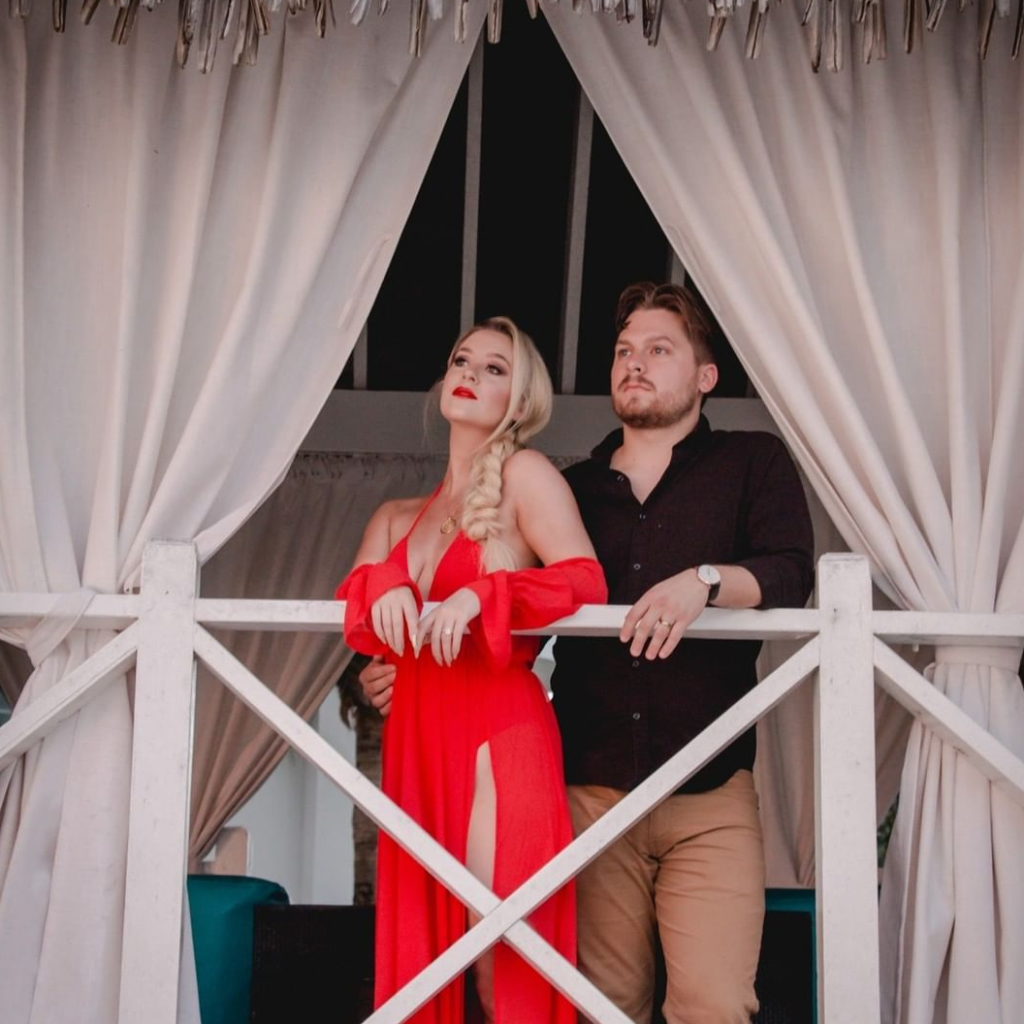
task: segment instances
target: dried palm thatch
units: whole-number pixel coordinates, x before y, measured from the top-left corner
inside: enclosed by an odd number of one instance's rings
[[[283,5],[293,17],[311,8],[318,36],[325,36],[328,23],[336,24],[332,0],[179,0],[179,27],[176,48],[177,63],[184,68],[195,44],[201,72],[212,69],[219,42],[230,41],[233,64],[256,64],[260,38],[271,30],[271,18]],[[863,62],[885,59],[887,52],[885,0],[789,0],[806,5],[801,20],[807,31],[812,69],[842,70],[847,46],[847,25],[853,48],[859,48]],[[749,2],[745,47],[748,58],[755,59],[761,50],[770,9],[784,0],[706,0],[709,18],[708,51],[715,51],[727,24],[738,17],[745,4]],[[643,35],[651,46],[657,45],[664,0],[568,0],[576,11],[589,5],[595,13],[613,13],[619,21],[632,22],[639,11]],[[945,10],[947,0],[903,0],[903,48],[911,53],[924,27],[934,32]],[[421,54],[427,20],[436,21],[445,16],[445,0],[410,0],[410,54]],[[1013,0],[978,0],[978,50],[980,59],[987,56],[995,20],[1009,17]],[[140,6],[151,9],[163,0],[108,0],[117,10],[112,41],[124,45],[130,38]],[[378,16],[386,13],[391,0],[352,0],[349,14],[354,25],[361,23],[375,4]],[[501,37],[503,0],[488,0],[487,40],[495,44]],[[455,39],[466,40],[468,0],[452,0]],[[1012,58],[1017,59],[1024,33],[1024,0],[1016,0],[1016,18],[1011,47]],[[51,0],[54,30],[65,31],[67,0]],[[8,0],[11,17],[27,17],[33,0]],[[81,20],[90,22],[100,0],[82,0]],[[525,0],[531,17],[537,17],[540,0]],[[957,0],[958,10],[963,12],[969,0]]]

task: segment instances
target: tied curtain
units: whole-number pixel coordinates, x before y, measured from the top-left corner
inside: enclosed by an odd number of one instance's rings
[[[446,462],[441,456],[299,452],[277,490],[202,568],[201,597],[282,600],[332,600],[338,583],[351,567],[365,525],[381,503],[396,498],[429,493],[442,477]],[[190,870],[200,870],[200,862],[216,841],[221,827],[250,799],[287,753],[288,744],[250,711],[200,662],[197,667],[189,848]],[[304,718],[310,719],[340,677],[352,654],[336,633],[215,631],[220,641],[273,692]],[[31,673],[31,662],[22,650],[0,642],[0,688],[13,704]]]
[[[1024,612],[1024,480],[1018,457],[1024,426],[1024,122],[1020,114],[1024,65],[1007,57],[978,61],[975,35],[948,16],[910,57],[892,46],[887,61],[864,66],[856,53],[860,30],[852,29],[843,73],[813,75],[797,6],[772,7],[765,44],[756,62],[745,60],[743,31],[729,25],[716,55],[705,53],[706,19],[700,5],[666,4],[658,48],[647,48],[641,34],[601,18],[574,18],[564,4],[544,11],[592,103],[670,240],[716,314],[821,500],[852,550],[869,555],[876,581],[899,608],[979,613]],[[902,772],[899,810],[884,873],[881,902],[883,1021],[909,1024],[968,1021],[1016,1024],[1024,998],[1024,878],[1019,867],[1024,841],[1024,810],[919,722],[913,725]],[[927,672],[933,684],[1016,753],[1024,756],[1024,694],[1017,676],[1020,649],[945,648]],[[890,4],[889,39],[899,38],[898,15]]]
[[[45,12],[6,22],[0,35],[0,558],[0,589],[55,594],[54,611],[37,627],[3,635],[28,650],[34,666],[15,715],[98,649],[110,635],[74,628],[95,592],[116,592],[137,582],[144,544],[155,537],[194,539],[204,561],[231,536],[278,483],[344,365],[380,284],[473,49],[432,28],[419,61],[409,57],[403,19],[377,19],[357,30],[344,23],[325,41],[315,38],[312,19],[278,16],[256,67],[233,70],[225,59],[207,76],[173,66],[176,9],[168,3],[141,15],[129,46],[110,46],[113,11],[102,9],[91,28],[69,18],[65,38],[54,35]],[[122,679],[55,730],[0,776],[0,986],[5,1024],[108,1023],[117,1019],[131,741],[129,682]],[[182,1021],[198,1014],[184,957]],[[475,10],[469,36],[475,39],[484,11]]]

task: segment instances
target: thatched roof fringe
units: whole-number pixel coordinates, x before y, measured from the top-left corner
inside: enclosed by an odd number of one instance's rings
[[[270,32],[270,14],[279,11],[283,0],[179,0],[179,27],[175,56],[180,67],[185,68],[195,42],[201,72],[212,69],[219,42],[233,36],[232,63],[256,64],[260,38]],[[852,25],[851,38],[860,35],[860,56],[865,63],[887,59],[885,0],[792,0],[806,4],[801,21],[807,31],[810,60],[814,70],[842,71],[847,44],[847,25]],[[709,19],[707,50],[715,51],[726,27],[749,1],[745,48],[747,57],[755,60],[761,50],[772,0],[706,0]],[[978,0],[978,52],[981,60],[987,56],[996,19],[1007,18],[1016,2],[1016,20],[1010,55],[1016,60],[1024,35],[1024,0]],[[633,22],[639,6],[643,36],[652,47],[658,43],[664,0],[589,0],[594,13],[613,13],[619,21]],[[946,8],[947,0],[903,0],[903,48],[911,54],[923,27],[934,32]],[[427,20],[441,20],[446,0],[410,0],[410,54],[421,54]],[[117,9],[112,41],[122,45],[130,40],[140,5],[150,10],[163,0],[109,0]],[[332,0],[311,0],[316,34],[324,38],[328,23],[336,25]],[[494,44],[501,40],[503,0],[488,0],[487,39]],[[468,0],[452,0],[455,38],[466,41]],[[58,32],[65,31],[67,0],[51,0],[53,27]],[[363,22],[374,0],[352,0],[349,14],[354,25]],[[8,0],[10,17],[28,17],[33,0]],[[82,0],[81,19],[88,25],[100,0]],[[287,14],[293,16],[308,9],[310,0],[287,0]],[[536,18],[541,0],[525,0],[531,18]],[[390,0],[377,0],[377,15],[386,13]],[[574,11],[582,9],[588,0],[571,0]],[[958,11],[963,12],[969,0],[957,0]],[[848,16],[842,4],[850,2]]]

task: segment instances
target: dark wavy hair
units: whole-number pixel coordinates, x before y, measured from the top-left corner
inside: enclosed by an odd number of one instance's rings
[[[718,364],[711,342],[712,330],[711,325],[692,292],[684,286],[666,283],[659,285],[649,281],[628,285],[619,296],[615,319],[616,335],[623,330],[630,316],[637,310],[664,309],[676,314],[680,318],[685,333],[694,351],[698,364]]]

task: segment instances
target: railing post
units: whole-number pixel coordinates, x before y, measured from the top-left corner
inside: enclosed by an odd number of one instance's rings
[[[186,873],[195,672],[193,645],[198,568],[195,546],[191,543],[153,542],[144,551],[141,596],[140,632],[135,693],[132,768],[119,1024],[176,1024],[182,936],[183,893]]]
[[[880,1019],[878,940],[873,648],[870,575],[866,558],[853,555],[826,555],[819,561],[817,582],[821,615],[819,676],[815,704],[816,843],[818,976],[818,1018],[821,1024],[872,1024]]]

